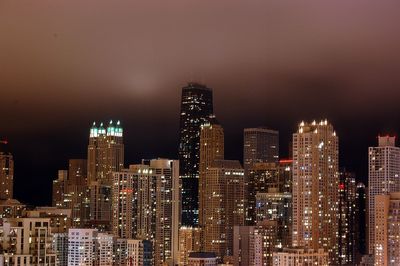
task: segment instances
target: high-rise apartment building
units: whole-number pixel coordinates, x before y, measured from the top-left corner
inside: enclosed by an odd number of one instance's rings
[[[245,266],[249,265],[258,266],[262,266],[263,258],[262,247],[262,235],[257,233],[255,226],[234,226],[234,233],[233,256],[234,266]]]
[[[391,266],[400,265],[400,192],[397,192],[388,194],[375,196],[375,232],[374,265],[385,266]]]
[[[211,164],[216,160],[224,160],[224,132],[222,127],[215,118],[212,118],[211,122],[202,125],[200,133],[200,155],[199,174],[200,172],[199,181],[199,226],[203,229],[206,223],[206,216],[205,212],[206,210],[205,205],[208,205],[208,196],[204,193],[207,188],[207,171]],[[202,233],[206,233],[203,230]]]
[[[10,199],[13,198],[13,188],[14,168],[14,162],[13,157],[8,147],[8,142],[6,141],[0,141],[0,200]]]
[[[136,173],[128,169],[124,169],[119,172],[113,172],[114,181],[112,187],[112,231],[115,236],[119,238],[132,238],[136,237],[137,233],[137,202],[138,180]]]
[[[156,195],[157,175],[155,171],[147,164],[143,160],[142,164],[130,165],[129,170],[135,173],[135,177],[137,180],[137,212],[136,223],[137,233],[136,238],[150,240],[154,240],[155,236],[156,228]]]
[[[95,264],[96,258],[96,238],[98,233],[97,229],[69,229],[68,236],[68,266],[91,266]]]
[[[201,229],[198,227],[181,227],[179,230],[179,254],[180,252],[179,261],[179,265],[182,266],[189,266],[188,261],[188,260],[190,253],[195,252],[200,252],[201,248]]]
[[[98,128],[94,122],[90,130],[88,153],[87,179],[90,192],[90,220],[95,223],[104,223],[106,227],[111,225],[111,188],[113,179],[112,172],[118,172],[124,167],[124,155],[123,130],[119,121],[115,123],[110,121],[109,125],[105,128],[102,122]]]
[[[356,237],[356,229],[355,225],[356,219],[355,215],[356,211],[356,182],[354,173],[346,172],[346,170],[342,170],[339,175],[340,179],[339,188],[339,221],[338,225],[339,241],[338,245],[339,263],[341,265],[355,265],[355,257],[356,245],[355,241]]]
[[[331,264],[337,264],[338,252],[338,223],[339,219],[338,214],[338,189],[339,185],[338,158],[339,151],[338,144],[338,139],[332,125],[325,120],[320,122],[304,123],[300,124],[297,132],[293,134],[293,233],[292,237],[294,246],[317,250],[322,248],[329,253]]]
[[[150,161],[150,167],[156,176],[156,202],[155,221],[156,227],[154,244],[155,246],[154,251],[155,265],[157,266],[166,264],[171,266],[177,264],[179,259],[179,231],[181,216],[181,185],[179,175],[179,163],[177,160],[161,159],[155,159]]]
[[[254,163],[277,163],[279,160],[279,132],[277,131],[261,127],[259,128],[244,128],[244,146],[243,157],[244,168],[246,172]]]
[[[379,136],[378,139],[379,144],[378,147],[369,147],[369,163],[368,194],[368,248],[369,254],[373,254],[375,246],[375,227],[376,229],[375,220],[375,196],[380,195],[385,195],[389,193],[400,191],[400,148],[395,146],[395,137],[385,136]]]
[[[245,184],[244,171],[239,161],[221,160],[215,160],[207,169],[205,175],[200,177],[205,184],[202,196],[204,196],[206,204],[202,205],[202,210],[204,222],[202,229],[204,233],[202,238],[203,242],[202,249],[208,252],[215,252],[217,256],[221,259],[225,256],[233,256],[233,227],[244,225],[245,219]]]
[[[190,83],[182,89],[180,118],[179,149],[180,175],[182,179],[182,225],[191,226],[197,225],[198,221],[198,186],[200,155],[200,126],[209,121],[209,117],[213,114],[213,98],[212,89],[197,83]]]
[[[55,233],[53,234],[52,247],[56,255],[56,265],[59,266],[68,266],[68,235],[67,231],[62,233]]]

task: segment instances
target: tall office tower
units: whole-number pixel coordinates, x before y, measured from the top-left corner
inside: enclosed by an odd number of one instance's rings
[[[257,233],[255,226],[234,226],[234,233],[233,256],[234,266],[244,266],[249,265],[258,266],[262,266],[263,259],[262,246],[262,236]]]
[[[52,249],[52,238],[49,218],[11,218],[9,219],[3,219],[0,228],[1,235],[0,242],[1,248],[0,261],[4,265],[47,265],[56,266],[56,254]]]
[[[150,161],[150,167],[156,175],[156,229],[154,245],[155,245],[155,265],[157,266],[166,264],[171,266],[178,264],[179,254],[179,231],[181,216],[181,187],[179,175],[179,161],[175,160],[161,159],[155,159]]]
[[[87,168],[88,172],[88,184],[90,192],[90,218],[92,222],[109,226],[111,222],[111,198],[112,172],[118,172],[124,167],[124,155],[123,132],[120,122],[114,123],[111,120],[106,129],[102,122],[98,128],[94,122],[90,132],[88,150],[88,164]]]
[[[113,215],[112,220],[112,231],[115,236],[119,238],[132,238],[136,237],[137,231],[137,201],[138,181],[136,173],[127,169],[123,169],[122,171],[113,173],[114,180],[112,188],[112,211]]]
[[[182,180],[182,224],[186,226],[193,226],[198,224],[198,186],[200,155],[200,126],[209,121],[209,117],[213,114],[213,98],[212,89],[200,84],[194,83],[190,83],[182,89],[180,121],[179,151],[180,173]]]
[[[338,139],[332,125],[325,120],[318,123],[314,122],[310,123],[301,123],[297,132],[293,134],[293,245],[299,247],[310,248],[315,250],[322,248],[329,253],[331,264],[337,264],[338,250],[338,188],[339,184],[338,167],[338,156],[339,152],[338,143]]]
[[[217,256],[221,259],[225,256],[233,256],[233,228],[235,225],[239,226],[244,225],[245,219],[245,182],[244,171],[239,161],[221,160],[215,160],[207,169],[205,175],[201,175],[200,180],[204,185],[204,189],[201,195],[205,197],[205,203],[202,207],[203,219],[204,219],[202,239],[203,244],[202,249],[208,252],[215,252]]]
[[[278,163],[253,163],[248,169],[246,177],[247,179],[247,191],[248,205],[246,209],[246,218],[248,224],[255,224],[257,219],[256,218],[256,197],[257,193],[267,193],[271,189],[278,193],[284,193],[291,194],[292,172],[292,160],[282,160]],[[292,202],[287,202],[290,204]]]
[[[366,253],[366,234],[367,230],[366,224],[367,222],[366,217],[366,213],[367,197],[366,188],[364,184],[360,182],[357,184],[356,193],[355,217],[354,225],[355,227],[355,241],[356,245],[355,258],[355,262],[357,266],[361,261],[362,256]]]
[[[89,204],[87,203],[87,199],[89,195],[87,195],[87,160],[83,159],[69,159],[68,179],[64,191],[64,200],[66,204],[65,208],[66,207],[72,210],[72,214],[73,226],[82,226],[89,218],[90,211],[89,208]]]
[[[53,235],[52,248],[53,250],[56,254],[56,265],[61,266],[68,266],[68,233],[54,233]]]
[[[339,218],[338,231],[339,235],[338,239],[339,241],[338,245],[339,263],[341,265],[355,265],[355,254],[356,246],[355,240],[356,236],[355,227],[356,196],[356,187],[355,174],[342,170],[339,175],[340,179],[339,188]]]
[[[254,163],[277,163],[279,160],[279,133],[278,131],[260,127],[261,128],[244,128],[244,149],[243,156],[244,168],[246,172]]]
[[[0,141],[0,200],[3,199],[9,199],[13,198],[13,186],[14,168],[14,164],[13,157],[11,153],[8,148],[8,142],[6,141]]]
[[[66,207],[66,203],[64,202],[65,196],[65,188],[67,184],[68,175],[68,171],[66,170],[59,170],[58,173],[58,178],[55,180],[53,180],[52,193],[52,206],[62,208]]]
[[[400,148],[395,146],[395,137],[386,136],[384,137],[379,136],[378,139],[379,144],[378,147],[369,147],[369,158],[368,201],[368,224],[369,228],[368,239],[368,250],[369,254],[373,254],[375,245],[375,195],[388,194],[388,193],[400,191]]]
[[[256,193],[256,222],[257,224],[264,221],[276,221],[276,244],[275,244],[277,248],[290,247],[292,241],[291,236],[292,238],[292,225],[292,195],[287,192],[279,192],[277,188],[269,188],[268,192],[264,193]]]
[[[200,135],[200,149],[199,180],[199,224],[202,229],[204,228],[206,221],[205,211],[205,207],[208,203],[208,199],[205,192],[207,185],[207,170],[212,163],[216,160],[220,160],[224,159],[224,132],[222,127],[214,117],[210,122],[201,126]],[[204,229],[201,234],[205,233]]]
[[[179,230],[179,251],[180,255],[179,260],[179,265],[182,266],[187,266],[188,262],[189,254],[193,252],[200,252],[201,230],[200,232],[201,229],[197,227],[181,227]]]
[[[279,252],[273,252],[273,261],[272,266],[297,266],[312,265],[325,266],[332,265],[329,262],[329,256],[327,252],[322,248],[314,250],[313,249],[297,248],[286,248]]]

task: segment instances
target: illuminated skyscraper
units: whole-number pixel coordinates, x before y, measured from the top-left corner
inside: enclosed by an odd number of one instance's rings
[[[279,160],[279,132],[274,130],[269,129],[260,127],[261,128],[244,128],[244,146],[243,159],[245,171],[255,163],[277,163]]]
[[[395,146],[395,137],[384,136],[386,137],[378,137],[379,147],[369,147],[369,163],[368,196],[368,247],[369,254],[374,254],[375,236],[375,196],[380,195],[385,195],[389,193],[400,191],[400,148]]]
[[[375,195],[375,244],[374,255],[375,265],[384,266],[395,266],[400,265],[400,192],[393,193],[382,195]]]
[[[202,205],[200,209],[202,214],[202,220],[205,222],[202,224],[203,238],[202,236],[203,243],[202,247],[204,251],[211,252],[215,252],[218,258],[223,260],[224,256],[233,256],[233,230],[234,226],[240,226],[244,225],[245,219],[245,182],[244,171],[239,161],[227,160],[216,160],[207,167],[205,175],[201,175],[201,182],[205,184],[202,195],[206,204]]]
[[[13,186],[14,168],[14,164],[13,157],[8,148],[8,142],[6,141],[0,141],[0,199],[9,199],[13,198]]]
[[[213,114],[213,98],[212,89],[200,84],[194,83],[190,83],[182,89],[180,121],[179,159],[180,165],[180,175],[182,179],[182,224],[188,226],[198,225],[198,186],[200,153],[200,126],[209,121],[209,116]]]
[[[156,266],[164,265],[164,263],[168,265],[177,265],[179,261],[179,231],[181,216],[181,206],[180,202],[181,198],[179,171],[179,163],[177,160],[159,159],[150,160],[150,167],[156,176],[156,230],[154,243],[155,247],[154,249],[155,253],[154,257]]]
[[[338,143],[338,139],[332,125],[325,120],[318,123],[314,122],[310,123],[301,123],[297,132],[293,134],[293,245],[300,247],[317,250],[322,248],[329,253],[331,264],[337,265],[338,251],[338,190],[339,186],[338,163],[338,156],[339,152]]]
[[[205,224],[205,204],[208,204],[207,200],[207,196],[205,194],[205,190],[207,185],[206,180],[207,170],[210,165],[216,160],[224,160],[224,132],[222,127],[214,117],[211,122],[208,123],[201,126],[200,141],[200,160],[199,169],[200,173],[199,182],[199,225],[203,228]]]
[[[90,132],[88,150],[88,184],[90,192],[90,220],[93,222],[103,224],[107,227],[110,226],[111,220],[111,196],[112,176],[112,172],[118,172],[124,167],[124,155],[123,132],[120,122],[114,123],[111,120],[106,129],[102,122],[98,128],[94,122]]]
[[[112,189],[112,231],[115,236],[119,238],[135,238],[137,233],[137,199],[138,181],[136,173],[127,169],[123,169],[122,171],[113,173],[114,179]]]

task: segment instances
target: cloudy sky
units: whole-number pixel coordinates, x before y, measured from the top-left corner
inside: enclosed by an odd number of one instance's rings
[[[0,136],[9,140],[16,160],[16,196],[25,201],[40,204],[49,203],[50,193],[40,195],[25,193],[28,187],[50,190],[51,182],[56,176],[56,171],[66,167],[68,158],[85,158],[89,125],[95,120],[121,119],[125,127],[126,164],[145,158],[161,156],[176,157],[178,129],[180,90],[188,81],[202,82],[214,89],[216,115],[226,131],[227,158],[242,159],[242,128],[252,126],[267,126],[281,130],[282,156],[287,155],[287,143],[300,120],[328,118],[337,130],[340,138],[341,165],[357,172],[360,180],[365,180],[367,147],[375,144],[377,134],[397,134],[399,130],[400,106],[400,17],[398,13],[400,2],[396,1],[179,1],[104,1],[100,0],[74,1],[14,1],[2,0],[0,6]]]

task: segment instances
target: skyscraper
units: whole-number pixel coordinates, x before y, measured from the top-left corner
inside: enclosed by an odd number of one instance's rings
[[[204,176],[201,176],[201,182],[205,185],[202,194],[205,204],[201,206],[202,220],[205,224],[202,224],[203,238],[202,236],[203,243],[202,247],[204,251],[211,252],[215,252],[220,260],[227,256],[233,256],[233,226],[244,226],[245,218],[245,182],[244,171],[239,161],[229,160],[216,160],[209,165]]]
[[[115,236],[119,238],[135,238],[137,233],[137,199],[138,181],[136,173],[127,169],[123,169],[122,171],[113,173],[114,180],[112,188],[112,231]]]
[[[90,211],[89,208],[88,199],[87,174],[87,159],[70,159],[69,161],[68,178],[64,192],[64,196],[66,204],[66,207],[72,209],[72,217],[74,226],[82,226],[89,218]]]
[[[245,171],[255,163],[277,163],[279,160],[279,132],[274,130],[269,129],[260,127],[261,128],[244,128],[244,146],[243,159],[244,167]]]
[[[88,150],[88,184],[90,192],[90,220],[96,223],[104,223],[106,227],[110,225],[111,219],[111,198],[112,172],[120,171],[124,165],[124,155],[123,130],[119,121],[115,123],[111,120],[106,129],[102,122],[98,128],[94,122],[90,132]]]
[[[297,132],[293,134],[293,245],[316,250],[322,248],[329,253],[331,264],[337,264],[337,260],[338,208],[338,189],[339,185],[338,166],[338,156],[339,152],[338,143],[338,139],[332,125],[325,120],[320,122],[304,123],[300,124]]]
[[[213,114],[213,98],[212,89],[197,83],[190,83],[182,89],[180,121],[179,151],[180,173],[182,180],[182,224],[188,226],[198,225],[198,183],[199,173],[200,151],[200,126],[209,121],[209,116]]]
[[[11,153],[8,148],[8,142],[6,141],[0,141],[0,199],[4,200],[13,198],[13,186],[14,168],[14,164],[13,157]]]
[[[166,264],[169,265],[176,265],[179,261],[179,231],[181,216],[181,209],[180,204],[181,198],[179,171],[179,163],[177,160],[159,159],[150,160],[150,167],[156,175],[156,231],[154,244],[155,246],[155,265],[158,266]]]
[[[205,190],[207,185],[206,180],[207,170],[210,165],[216,160],[220,160],[224,159],[224,132],[222,127],[214,117],[210,122],[201,126],[200,137],[200,146],[199,183],[199,225],[203,228],[205,224],[205,214],[204,214],[207,197],[205,194]]]
[[[400,265],[400,192],[393,193],[382,195],[375,195],[375,246],[374,253],[375,265],[386,266],[393,266]]]
[[[360,182],[357,184],[356,193],[355,215],[355,220],[354,224],[355,228],[355,244],[356,242],[355,260],[356,264],[359,264],[363,255],[366,254],[367,245],[367,207],[366,209],[367,203],[367,196],[366,188],[364,184]]]
[[[339,240],[338,246],[339,260],[339,265],[348,265],[355,264],[355,254],[356,246],[355,242],[356,236],[356,223],[356,219],[355,215],[356,211],[356,185],[355,174],[344,170],[340,172],[339,195],[339,221],[338,228],[339,236],[338,240]]]
[[[380,195],[385,195],[389,193],[400,191],[400,148],[395,146],[395,137],[385,136],[378,136],[378,147],[369,147],[369,174],[368,185],[369,183],[368,192],[368,234],[368,248],[369,254],[373,254],[375,245],[375,196]]]

